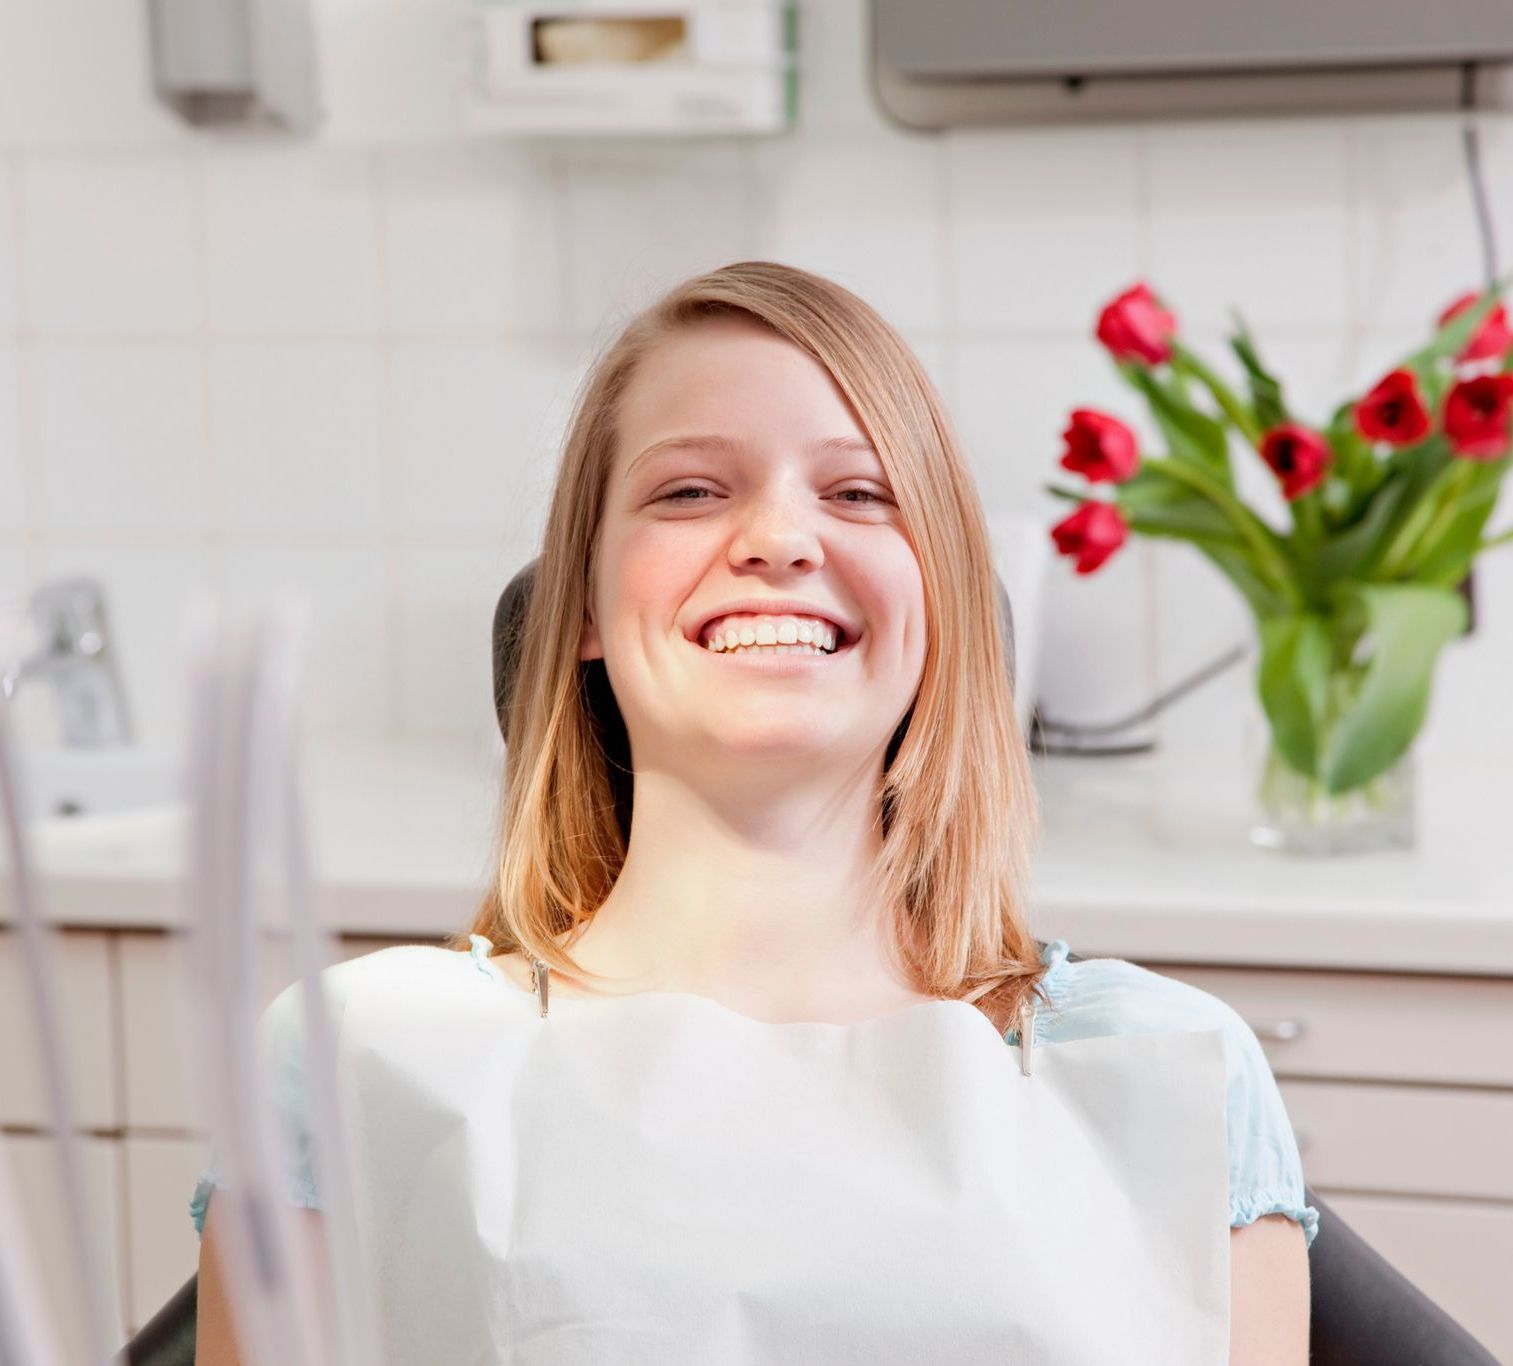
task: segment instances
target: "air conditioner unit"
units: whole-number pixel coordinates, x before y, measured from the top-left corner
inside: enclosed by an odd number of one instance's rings
[[[1265,5],[1237,0],[929,0],[869,0],[874,91],[884,113],[901,125],[922,130],[976,124],[1034,124],[1251,115],[1277,116],[1513,108],[1513,0],[1438,0],[1432,5],[1399,0],[1270,0]]]

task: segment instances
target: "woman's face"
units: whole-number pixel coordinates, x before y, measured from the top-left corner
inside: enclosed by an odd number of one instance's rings
[[[846,399],[822,366],[799,348],[752,323],[724,319],[701,322],[659,345],[639,366],[624,398],[599,545],[599,570],[580,658],[603,657],[639,768],[702,764],[711,755],[790,766],[823,758],[849,771],[881,754],[917,692],[923,669],[926,627],[922,578],[883,467]],[[820,616],[851,627],[855,641],[831,657],[719,654],[700,642],[700,630],[714,614],[748,600],[800,600]]]

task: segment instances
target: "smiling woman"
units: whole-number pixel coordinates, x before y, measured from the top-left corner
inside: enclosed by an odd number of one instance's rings
[[[330,970],[343,1055],[360,1102],[363,1166],[391,1360],[578,1362],[1033,1360],[1041,1366],[1136,1361],[1303,1363],[1307,1336],[1306,1240],[1317,1229],[1282,1100],[1253,1032],[1215,997],[1115,959],[1069,963],[1065,940],[1042,946],[1028,926],[1027,882],[1038,819],[1028,755],[1017,725],[984,511],[940,398],[908,346],[865,302],[826,279],[777,263],[748,260],[686,281],[634,320],[588,375],[569,428],[503,721],[508,752],[495,874],[472,927],[450,949],[392,949]],[[295,1135],[307,1134],[296,992],[271,1007],[267,1035]],[[319,1184],[302,1161],[293,1193],[318,1207]]]

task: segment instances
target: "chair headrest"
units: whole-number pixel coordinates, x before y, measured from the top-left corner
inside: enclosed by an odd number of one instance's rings
[[[505,720],[513,698],[525,622],[539,559],[533,559],[515,574],[503,590],[494,611],[492,631],[493,661],[493,685],[496,715],[503,735],[506,730]],[[1000,577],[995,572],[994,579],[1005,644],[1005,665],[1011,687],[1014,679],[1015,653],[1013,615],[1010,600]]]

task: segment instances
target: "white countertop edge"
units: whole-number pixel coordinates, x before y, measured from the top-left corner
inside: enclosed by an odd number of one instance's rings
[[[1066,938],[1073,952],[1086,957],[1118,957],[1140,962],[1513,977],[1513,919],[1467,914],[1464,906],[1403,905],[1366,910],[1324,905],[1290,906],[1230,902],[1220,907],[1177,907],[1131,902],[1111,906],[1059,893],[1035,898],[1030,918],[1040,939]],[[380,938],[435,938],[465,931],[481,899],[482,886],[328,882],[316,887],[316,907],[322,923],[335,933]],[[118,930],[180,930],[186,927],[181,884],[154,879],[55,874],[44,889],[44,911],[50,923],[61,926]],[[0,926],[13,923],[8,900],[0,897]]]

